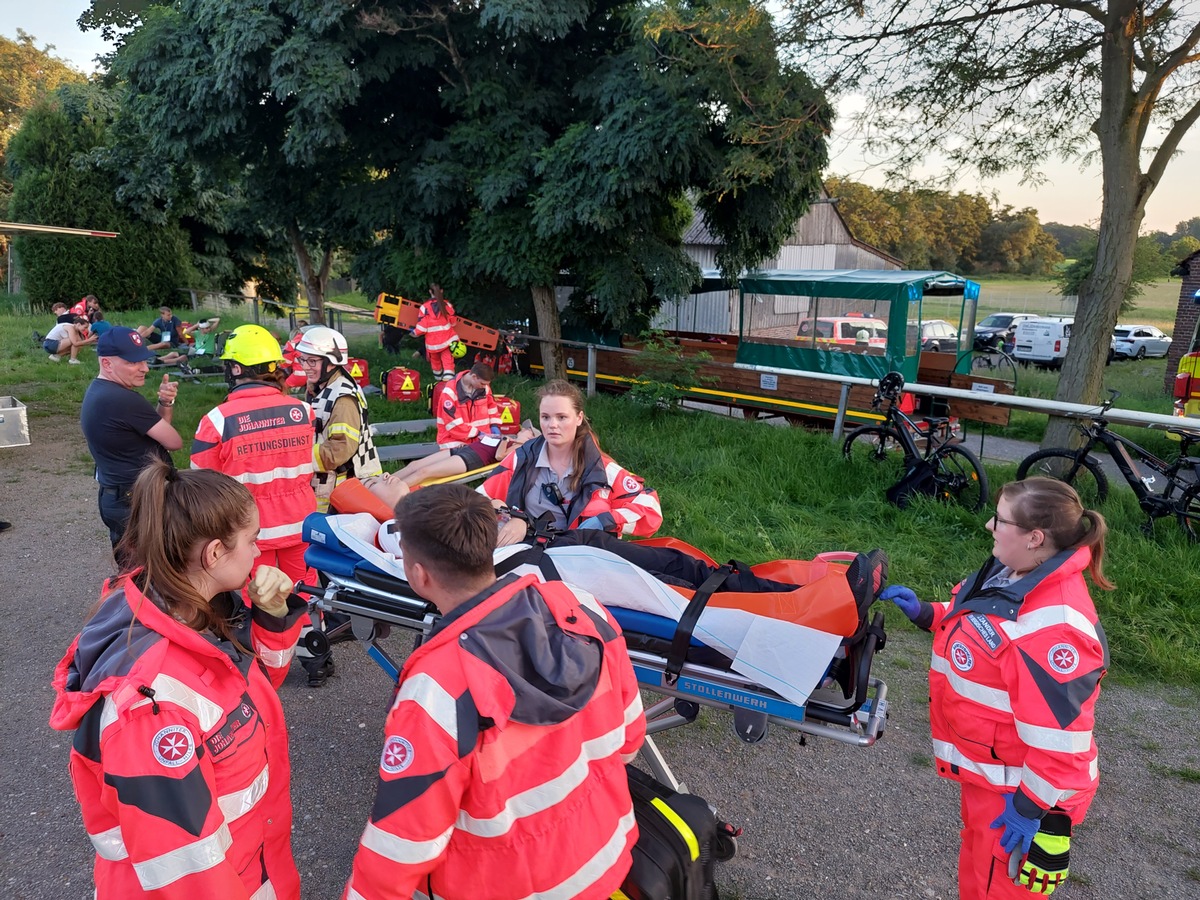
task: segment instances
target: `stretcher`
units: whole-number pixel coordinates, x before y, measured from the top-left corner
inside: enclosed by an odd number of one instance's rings
[[[649,739],[644,755],[659,781],[684,790],[653,742],[652,735],[694,722],[703,707],[731,712],[737,737],[750,744],[765,738],[771,725],[860,747],[872,746],[884,731],[888,707],[886,682],[871,676],[873,657],[886,643],[882,612],[868,622],[866,609],[853,609],[848,623],[844,608],[833,616],[842,620],[841,634],[834,635],[734,609],[730,598],[775,598],[781,595],[712,594],[707,598],[715,603],[696,617],[686,615],[696,599],[666,585],[626,561],[592,547],[543,548],[520,545],[497,550],[497,573],[537,571],[545,578],[559,577],[591,592],[607,606],[622,626],[637,679],[643,688],[664,697],[646,709]],[[415,633],[420,641],[435,627],[440,615],[434,606],[414,593],[404,578],[402,561],[377,547],[375,529],[387,530],[368,514],[341,515],[314,513],[305,520],[306,562],[320,574],[320,585],[299,585],[315,610],[341,614],[350,620],[326,634],[315,628],[306,639],[314,656],[326,652],[329,638],[349,632],[392,680],[401,668],[380,642],[395,626]],[[766,646],[765,655],[799,665],[802,673],[790,679],[760,667],[763,636],[782,629],[789,635],[786,646]],[[812,568],[837,564],[820,558],[814,562],[778,561],[755,573],[769,577],[787,574],[789,565]],[[686,634],[677,619],[651,612],[672,597],[678,599]],[[733,619],[741,645],[719,635],[721,619]],[[767,619],[758,635],[745,621]],[[795,635],[809,639],[807,652],[794,642]],[[751,662],[749,670],[741,659],[749,644]],[[688,546],[667,538],[666,543],[679,549]],[[828,623],[828,611],[816,611]]]

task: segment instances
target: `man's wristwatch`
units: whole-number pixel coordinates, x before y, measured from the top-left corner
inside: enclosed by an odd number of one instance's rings
[[[164,407],[171,407],[175,404],[175,400],[167,401],[160,400],[158,401],[158,405]]]

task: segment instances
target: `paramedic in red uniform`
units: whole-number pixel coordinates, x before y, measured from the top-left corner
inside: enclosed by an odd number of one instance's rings
[[[542,386],[537,393],[542,436],[530,440],[502,461],[500,469],[480,486],[479,491],[491,499],[505,520],[499,531],[499,546],[536,540],[556,546],[587,545],[613,553],[669,583],[696,589],[715,571],[706,562],[674,549],[653,547],[621,540],[620,536],[653,536],[663,521],[657,493],[601,451],[584,411],[582,393],[571,383],[557,379]],[[751,592],[791,592],[796,586],[754,576],[746,564],[733,562],[734,569],[717,590]]]
[[[95,851],[94,875],[96,900],[221,898],[299,900],[300,884],[290,845],[292,813],[289,791],[288,737],[281,704],[269,677],[273,657],[289,654],[294,623],[306,613],[305,603],[290,591],[290,579],[277,569],[261,567],[249,584],[250,609],[240,596],[258,552],[259,515],[250,492],[229,477],[209,470],[175,471],[167,461],[154,460],[137,478],[119,575],[106,583],[97,606],[55,671],[52,728],[74,732],[69,769],[84,824]]]
[[[624,765],[634,758],[645,736],[645,722],[639,691],[619,625],[592,595],[556,581],[541,583],[533,576],[495,578],[496,514],[487,500],[464,486],[441,484],[407,495],[396,508],[406,575],[413,589],[443,613],[430,635],[406,660],[386,723],[377,794],[343,897],[352,900],[396,900],[418,896],[451,900],[514,900],[527,897],[606,898],[619,888],[630,867],[637,832]]]
[[[453,306],[443,296],[442,288],[437,284],[430,284],[430,299],[419,307],[418,319],[412,334],[425,339],[427,359],[431,367],[434,380],[451,380],[454,376],[455,368],[451,345],[459,340],[455,327],[457,319]]]
[[[312,411],[308,405],[281,392],[281,379],[286,376],[280,345],[266,329],[256,325],[242,325],[226,339],[223,356],[226,378],[232,389],[226,401],[208,413],[198,425],[191,452],[191,468],[210,468],[230,476],[248,487],[258,507],[261,523],[258,544],[261,555],[256,565],[270,565],[283,570],[296,582],[303,578],[307,570],[303,557],[307,545],[302,538],[303,518],[316,510],[316,498],[312,487],[314,431]]]
[[[894,584],[880,595],[894,602],[915,624],[934,633],[930,679],[930,720],[938,774],[961,783],[962,842],[958,861],[961,900],[1018,898],[1051,893],[1067,876],[1072,826],[1082,821],[1098,787],[1097,747],[1093,737],[1094,709],[1110,655],[1084,576],[1085,571],[1097,588],[1112,588],[1102,571],[1106,524],[1100,513],[1084,509],[1072,487],[1046,477],[1005,484],[988,525],[993,537],[993,554],[981,569],[958,585],[950,602],[922,603],[910,589]],[[1014,884],[1009,865],[1021,865]]]
[[[473,456],[467,461],[475,463],[469,469],[478,468],[494,461],[494,449],[500,433],[500,412],[490,387],[494,374],[493,368],[485,363],[475,363],[471,368],[455,377],[440,389],[435,411],[437,422],[437,442],[440,448],[455,450],[471,445]],[[489,454],[474,446],[482,437],[497,438],[491,444],[491,458],[483,458]]]

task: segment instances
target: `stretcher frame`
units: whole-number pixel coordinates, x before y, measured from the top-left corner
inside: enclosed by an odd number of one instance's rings
[[[641,754],[657,779],[677,790],[686,791],[686,785],[675,776],[652,736],[694,722],[703,706],[734,714],[735,733],[745,742],[754,744],[766,736],[769,724],[810,736],[829,738],[852,746],[871,747],[884,732],[888,712],[887,683],[869,675],[873,655],[883,645],[882,614],[878,612],[864,639],[860,688],[855,697],[847,698],[835,687],[816,689],[804,705],[796,704],[734,672],[685,661],[677,679],[668,678],[666,658],[631,647],[629,654],[640,687],[665,698],[646,709],[647,737]],[[419,644],[434,628],[441,615],[427,601],[368,584],[356,577],[322,570],[323,586],[297,585],[298,592],[309,596],[314,615],[317,610],[348,615],[350,623],[325,634],[314,628],[316,645],[309,648],[315,654],[326,650],[318,645],[347,628],[366,653],[394,682],[402,668],[378,642],[388,633],[379,625],[396,626],[415,633]]]

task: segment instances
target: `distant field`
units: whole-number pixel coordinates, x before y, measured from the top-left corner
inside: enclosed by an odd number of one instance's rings
[[[987,313],[999,311],[1070,315],[1074,309],[1057,295],[1057,284],[1051,281],[993,280],[981,278],[980,318]],[[1145,287],[1142,296],[1138,298],[1136,311],[1121,316],[1121,322],[1155,325],[1170,334],[1173,330],[1180,289],[1180,280],[1166,279]]]

